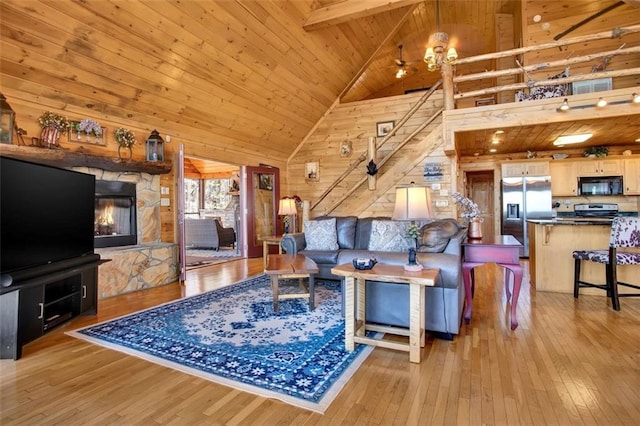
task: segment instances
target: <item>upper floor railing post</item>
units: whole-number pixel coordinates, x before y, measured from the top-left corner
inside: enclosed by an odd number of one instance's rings
[[[455,109],[454,93],[453,74],[453,68],[451,64],[443,62],[441,66],[442,85],[443,93],[444,110],[451,110]]]

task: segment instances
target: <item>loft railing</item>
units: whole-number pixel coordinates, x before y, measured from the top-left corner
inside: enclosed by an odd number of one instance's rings
[[[520,65],[516,68],[512,68],[453,77],[453,84],[458,83],[514,75],[526,74],[529,72],[547,69],[565,67],[575,64],[588,62],[598,58],[603,58],[611,56],[635,54],[640,53],[640,46],[624,47],[623,44],[619,49],[575,57],[566,59],[524,66]],[[516,83],[470,91],[465,93],[449,93],[445,90],[444,96],[453,99],[459,99],[514,90],[544,86],[562,85],[574,82],[609,77],[618,77],[640,75],[640,67],[583,74],[560,78],[537,80],[530,79],[526,82]],[[587,35],[574,37],[559,41],[550,42],[527,47],[518,48],[499,52],[458,59],[456,65],[466,64],[481,61],[509,57],[531,52],[563,47],[574,44],[597,40],[619,38],[629,34],[640,32],[640,24]]]

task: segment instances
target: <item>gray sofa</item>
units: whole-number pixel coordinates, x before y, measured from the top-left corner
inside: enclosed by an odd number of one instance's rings
[[[439,268],[440,272],[436,286],[426,288],[426,309],[425,328],[440,337],[450,339],[459,332],[464,305],[464,288],[462,276],[462,244],[466,236],[466,230],[453,219],[442,219],[426,224],[421,228],[418,240],[417,261],[426,268]],[[360,218],[349,216],[335,218],[337,245],[328,250],[314,249],[318,245],[303,233],[285,235],[282,239],[281,245],[285,253],[301,253],[314,260],[319,268],[318,278],[336,280],[342,278],[331,274],[331,268],[340,264],[351,263],[354,258],[376,258],[379,263],[403,265],[408,261],[408,250],[396,250],[392,247],[379,248],[378,228],[383,224],[394,224],[387,218]],[[377,282],[373,283],[367,282],[366,314],[368,322],[405,327],[409,326],[409,290],[407,285]],[[334,219],[331,217],[321,217],[311,222]],[[324,234],[314,233],[323,240]],[[376,240],[374,245],[372,239],[372,231]],[[390,237],[382,237],[390,241]]]

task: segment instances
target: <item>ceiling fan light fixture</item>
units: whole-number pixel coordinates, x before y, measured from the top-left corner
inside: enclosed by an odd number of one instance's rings
[[[580,143],[584,142],[593,136],[591,133],[584,133],[586,134],[565,135],[558,137],[553,143],[554,146],[563,146],[561,145]]]
[[[399,79],[403,77],[407,74],[407,71],[403,68],[399,68],[395,76],[398,80]]]

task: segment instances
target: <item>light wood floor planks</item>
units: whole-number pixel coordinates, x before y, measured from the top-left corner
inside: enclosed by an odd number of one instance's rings
[[[570,294],[538,293],[529,288],[529,276],[525,275],[518,310],[519,328],[513,332],[509,329],[509,316],[499,269],[490,265],[478,270],[473,316],[454,341],[428,339],[420,365],[410,364],[406,353],[377,348],[346,385],[324,416],[226,387],[66,336],[65,331],[106,320],[184,296],[207,291],[262,272],[262,262],[262,258],[236,261],[189,271],[186,286],[175,284],[100,301],[98,316],[77,318],[25,347],[22,360],[0,360],[0,425],[77,424],[136,424],[323,425],[399,424],[502,425],[636,424],[640,416],[640,298],[624,298],[621,312],[613,311],[603,296],[581,296],[577,302]]]

